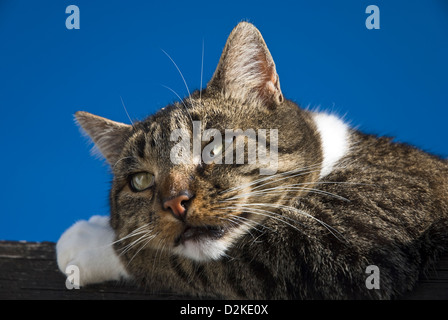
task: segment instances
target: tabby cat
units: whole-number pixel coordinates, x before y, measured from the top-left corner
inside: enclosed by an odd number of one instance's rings
[[[259,31],[251,23],[241,22],[234,28],[227,41],[217,68],[205,89],[197,90],[181,101],[171,104],[142,121],[127,125],[84,112],[76,112],[76,120],[111,166],[113,178],[110,194],[110,217],[94,216],[88,221],[77,222],[63,234],[57,244],[57,263],[63,272],[69,264],[79,266],[81,286],[110,280],[128,279],[154,293],[168,291],[191,296],[237,299],[390,299],[399,297],[413,288],[416,282],[448,246],[448,162],[408,145],[392,142],[389,138],[367,135],[351,128],[336,116],[302,109],[283,96],[274,62]],[[266,133],[264,139],[267,154],[276,152],[276,171],[261,175],[260,170],[267,163],[212,162],[192,156],[186,148],[182,149],[191,161],[174,163],[172,155],[182,136],[173,139],[173,132],[179,131],[194,140],[194,125],[199,123],[201,132],[213,128],[224,136],[227,129]],[[234,137],[208,149],[210,155],[224,154],[237,143]],[[243,137],[245,160],[249,155],[249,137]],[[199,141],[202,148],[219,137],[215,137]],[[369,280],[370,270],[378,277]]]

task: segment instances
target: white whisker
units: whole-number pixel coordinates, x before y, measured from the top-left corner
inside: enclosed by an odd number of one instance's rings
[[[320,166],[320,164],[317,164],[306,167],[293,169],[289,171],[283,172],[254,180],[248,183],[235,187],[224,190],[219,193],[223,193],[235,191],[240,190],[258,183],[269,180],[274,179],[276,179],[283,176],[300,172],[301,173],[303,173],[303,171],[313,169],[319,166]]]
[[[281,218],[285,218],[288,220],[292,220],[293,222],[301,224],[297,221],[287,217],[285,217],[271,211],[261,209],[253,208],[242,208],[239,206],[234,206],[236,207],[229,206],[231,207],[227,207],[224,209],[234,209],[239,210],[243,212],[251,213],[263,216],[274,219],[283,223],[289,226],[302,233],[304,232],[298,228],[290,223]]]
[[[271,194],[278,193],[283,193],[286,191],[300,191],[302,190],[307,191],[311,193],[316,193],[318,194],[330,196],[340,200],[350,202],[350,200],[344,197],[325,191],[317,189],[312,188],[300,187],[278,186],[276,187],[271,188],[255,191],[253,191],[237,195],[226,199],[227,200],[223,200],[220,202],[224,202],[237,199],[244,198],[248,196],[255,195]]]
[[[178,94],[178,93],[171,88],[167,86],[163,85],[161,85],[165,88],[169,90],[176,95],[183,105],[185,109],[185,110],[189,117],[192,124],[193,124],[193,120],[189,111],[184,101]]]
[[[251,189],[256,189],[266,185],[280,181],[287,179],[288,179],[299,176],[316,172],[319,172],[320,170],[320,169],[318,170],[311,170],[303,172],[302,172],[295,174],[271,181],[265,183],[257,186]]]
[[[146,231],[145,234],[144,234],[137,239],[132,242],[128,244],[124,247],[120,249],[120,256],[125,254],[135,246],[139,243],[145,240],[147,236]]]
[[[296,212],[312,219],[319,223],[323,226],[334,236],[339,240],[341,239],[334,233],[336,233],[341,236],[343,240],[347,242],[347,241],[340,232],[326,223],[319,219],[304,211],[294,207],[277,204],[255,203],[251,203],[249,204],[239,204],[239,206],[263,206],[268,207],[281,208],[286,210],[290,210],[294,212]],[[288,218],[288,220],[294,220],[288,217],[287,217],[280,215],[281,216],[285,218]]]
[[[130,263],[141,250],[145,248],[148,243],[153,239],[154,239],[155,235],[147,235],[146,239],[145,237],[146,242],[141,246],[131,258],[132,259],[130,259],[128,264]]]
[[[128,156],[126,157],[120,158],[120,159],[116,161],[112,168],[112,170],[115,170],[116,165],[121,161],[128,159],[136,158],[133,156]]]
[[[233,214],[228,214],[231,216],[229,217],[218,217],[219,219],[226,220],[230,222],[231,222],[237,226],[241,223],[249,227],[249,228],[257,230],[257,231],[262,232],[254,226],[258,224],[252,220]]]
[[[139,227],[134,230],[125,236],[111,243],[112,244],[114,244],[120,242],[124,240],[142,233],[147,232],[146,230],[142,230],[148,227],[148,225],[146,224],[144,225]]]
[[[199,101],[201,101],[202,92],[203,76],[203,71],[204,55],[204,40],[203,38],[202,45],[202,49],[201,66],[201,71],[200,88],[200,94]]]
[[[191,102],[191,95],[188,86],[184,77],[181,71],[175,62],[171,57],[165,50],[161,49],[164,54],[169,58],[179,73],[183,81],[189,96]]]
[[[120,95],[121,102],[125,112],[133,127],[134,124],[130,116],[129,115],[129,114],[125,105],[122,97]]]
[[[128,234],[119,239],[118,239],[111,243],[111,245],[122,242],[123,241],[134,237],[138,238],[134,240],[119,249],[118,248],[120,257],[121,256],[125,254],[130,250],[146,240],[154,238],[152,234],[151,236],[152,229],[150,229],[150,225],[149,224],[145,224],[135,229]]]
[[[155,253],[154,256],[152,270],[152,275],[155,271],[155,269],[157,258],[160,261],[162,253],[162,252],[164,249],[166,244],[164,243],[166,242],[162,242],[162,238],[161,240],[160,238],[157,244],[157,248]],[[161,247],[161,243],[163,244]]]

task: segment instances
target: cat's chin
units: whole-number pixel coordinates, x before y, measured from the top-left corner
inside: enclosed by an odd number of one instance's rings
[[[228,250],[238,238],[246,233],[250,226],[249,224],[241,224],[237,226],[217,227],[210,226],[204,227],[186,227],[181,234],[176,240],[173,250],[175,254],[200,262],[204,262],[218,260],[227,255],[226,253]]]
[[[179,255],[200,262],[205,262],[214,260],[218,260],[224,256],[231,243],[222,238],[220,239],[203,238],[201,239],[190,239],[183,242],[174,247],[174,252]]]
[[[183,229],[181,233],[176,239],[174,245],[174,252],[179,255],[183,256],[196,261],[201,261],[201,262],[220,259],[225,253],[225,252],[231,243],[227,240],[226,233],[229,231],[222,227],[214,226],[196,226],[186,225]]]

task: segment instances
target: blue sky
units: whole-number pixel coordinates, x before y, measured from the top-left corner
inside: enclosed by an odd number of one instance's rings
[[[84,110],[118,121],[130,123],[120,101],[122,97],[132,119],[141,119],[178,98],[165,85],[185,96],[187,92],[179,74],[162,50],[170,54],[182,71],[191,91],[200,87],[202,46],[204,42],[204,85],[210,79],[229,33],[238,22],[244,20],[254,23],[261,31],[275,60],[284,95],[302,105],[322,108],[344,116],[352,125],[370,133],[395,136],[397,140],[416,145],[428,151],[447,157],[448,81],[448,4],[445,0],[419,1],[260,1],[108,1],[42,1],[2,0],[0,4],[0,135],[2,180],[1,187],[0,240],[56,241],[62,232],[74,222],[97,214],[108,215],[108,190],[111,178],[107,165],[90,155],[90,146],[74,124],[72,115],[78,110]],[[380,8],[380,30],[367,30],[365,8],[372,3]],[[80,30],[68,30],[64,22],[68,16],[64,11],[68,5],[78,5],[80,12]]]

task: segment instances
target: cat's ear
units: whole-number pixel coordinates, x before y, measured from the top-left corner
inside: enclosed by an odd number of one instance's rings
[[[122,151],[125,143],[132,129],[132,126],[114,121],[88,113],[89,112],[77,111],[75,115],[76,122],[81,126],[84,131],[91,139],[94,143],[96,148],[99,152],[107,161],[112,166],[117,162]]]
[[[228,96],[247,102],[260,102],[269,106],[277,105],[283,102],[283,96],[280,87],[279,77],[276,71],[275,64],[269,51],[261,34],[255,26],[246,22],[241,22],[232,31],[227,41],[216,70],[212,78],[208,84],[206,89],[223,91]]]

